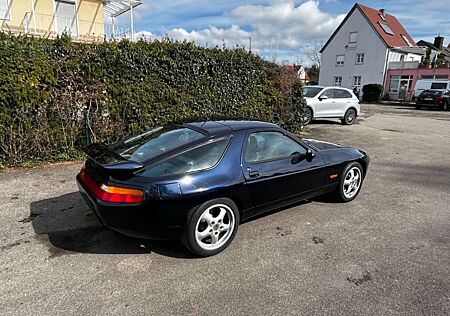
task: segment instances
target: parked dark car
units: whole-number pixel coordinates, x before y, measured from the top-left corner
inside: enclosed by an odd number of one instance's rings
[[[354,199],[360,191],[369,163],[369,156],[360,150],[324,142],[299,138],[274,124],[257,121],[205,121],[164,126],[155,128],[142,134],[108,146],[104,144],[93,144],[84,148],[88,158],[77,177],[79,189],[84,199],[105,226],[124,234],[140,238],[163,239],[174,239],[180,237],[184,245],[197,256],[209,256],[220,252],[230,244],[236,233],[240,222],[269,210],[291,204],[297,201],[328,193],[333,193],[337,201],[348,202]]]
[[[430,89],[422,91],[416,100],[416,109],[420,109],[424,107],[436,107],[442,110],[448,110],[450,103],[450,90],[444,89],[446,90],[433,90]]]

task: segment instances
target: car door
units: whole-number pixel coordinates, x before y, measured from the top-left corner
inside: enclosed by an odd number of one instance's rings
[[[352,106],[356,100],[353,100],[353,96],[352,95],[349,91],[342,89],[334,89],[334,101],[335,101],[332,113],[334,117],[343,117],[348,108]]]
[[[318,97],[318,101],[316,104],[314,116],[316,118],[324,117],[328,117],[332,116],[335,101],[334,98],[334,89],[330,88],[328,88],[321,92],[321,93]]]
[[[307,146],[302,144],[283,131],[277,130],[260,131],[248,132],[247,134],[242,156],[242,165],[247,187],[254,204],[257,207],[268,207],[290,198],[298,198],[318,192],[321,188],[325,174],[324,161],[318,154],[313,157],[307,158]]]

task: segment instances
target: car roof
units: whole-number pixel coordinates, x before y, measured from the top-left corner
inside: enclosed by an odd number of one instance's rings
[[[278,125],[271,123],[262,121],[252,120],[219,120],[215,121],[189,122],[184,124],[204,131],[209,134],[229,134],[235,131],[252,129],[257,128],[279,128]]]
[[[352,90],[350,89],[338,86],[305,86],[305,88],[307,87],[311,87],[323,89],[333,88],[334,89],[346,90],[347,91],[352,92]]]

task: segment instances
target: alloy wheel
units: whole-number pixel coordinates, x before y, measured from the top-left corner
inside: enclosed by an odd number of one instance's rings
[[[219,248],[227,242],[232,235],[235,228],[235,219],[234,214],[230,207],[224,204],[214,204],[206,209],[202,214],[197,222],[195,232],[195,239],[197,243],[202,249],[209,250],[214,250]]]
[[[346,198],[350,199],[354,197],[358,192],[361,185],[362,180],[362,176],[361,171],[358,167],[354,167],[349,170],[345,176],[345,178],[343,184],[343,193]]]
[[[356,114],[354,110],[350,109],[349,111],[348,109],[348,113],[346,117],[346,123],[350,125],[351,124],[352,124],[356,117]]]

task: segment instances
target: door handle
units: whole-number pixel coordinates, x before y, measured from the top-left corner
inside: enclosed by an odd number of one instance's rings
[[[257,177],[259,176],[259,172],[251,169],[252,168],[247,168],[247,172],[248,172],[250,177]]]

